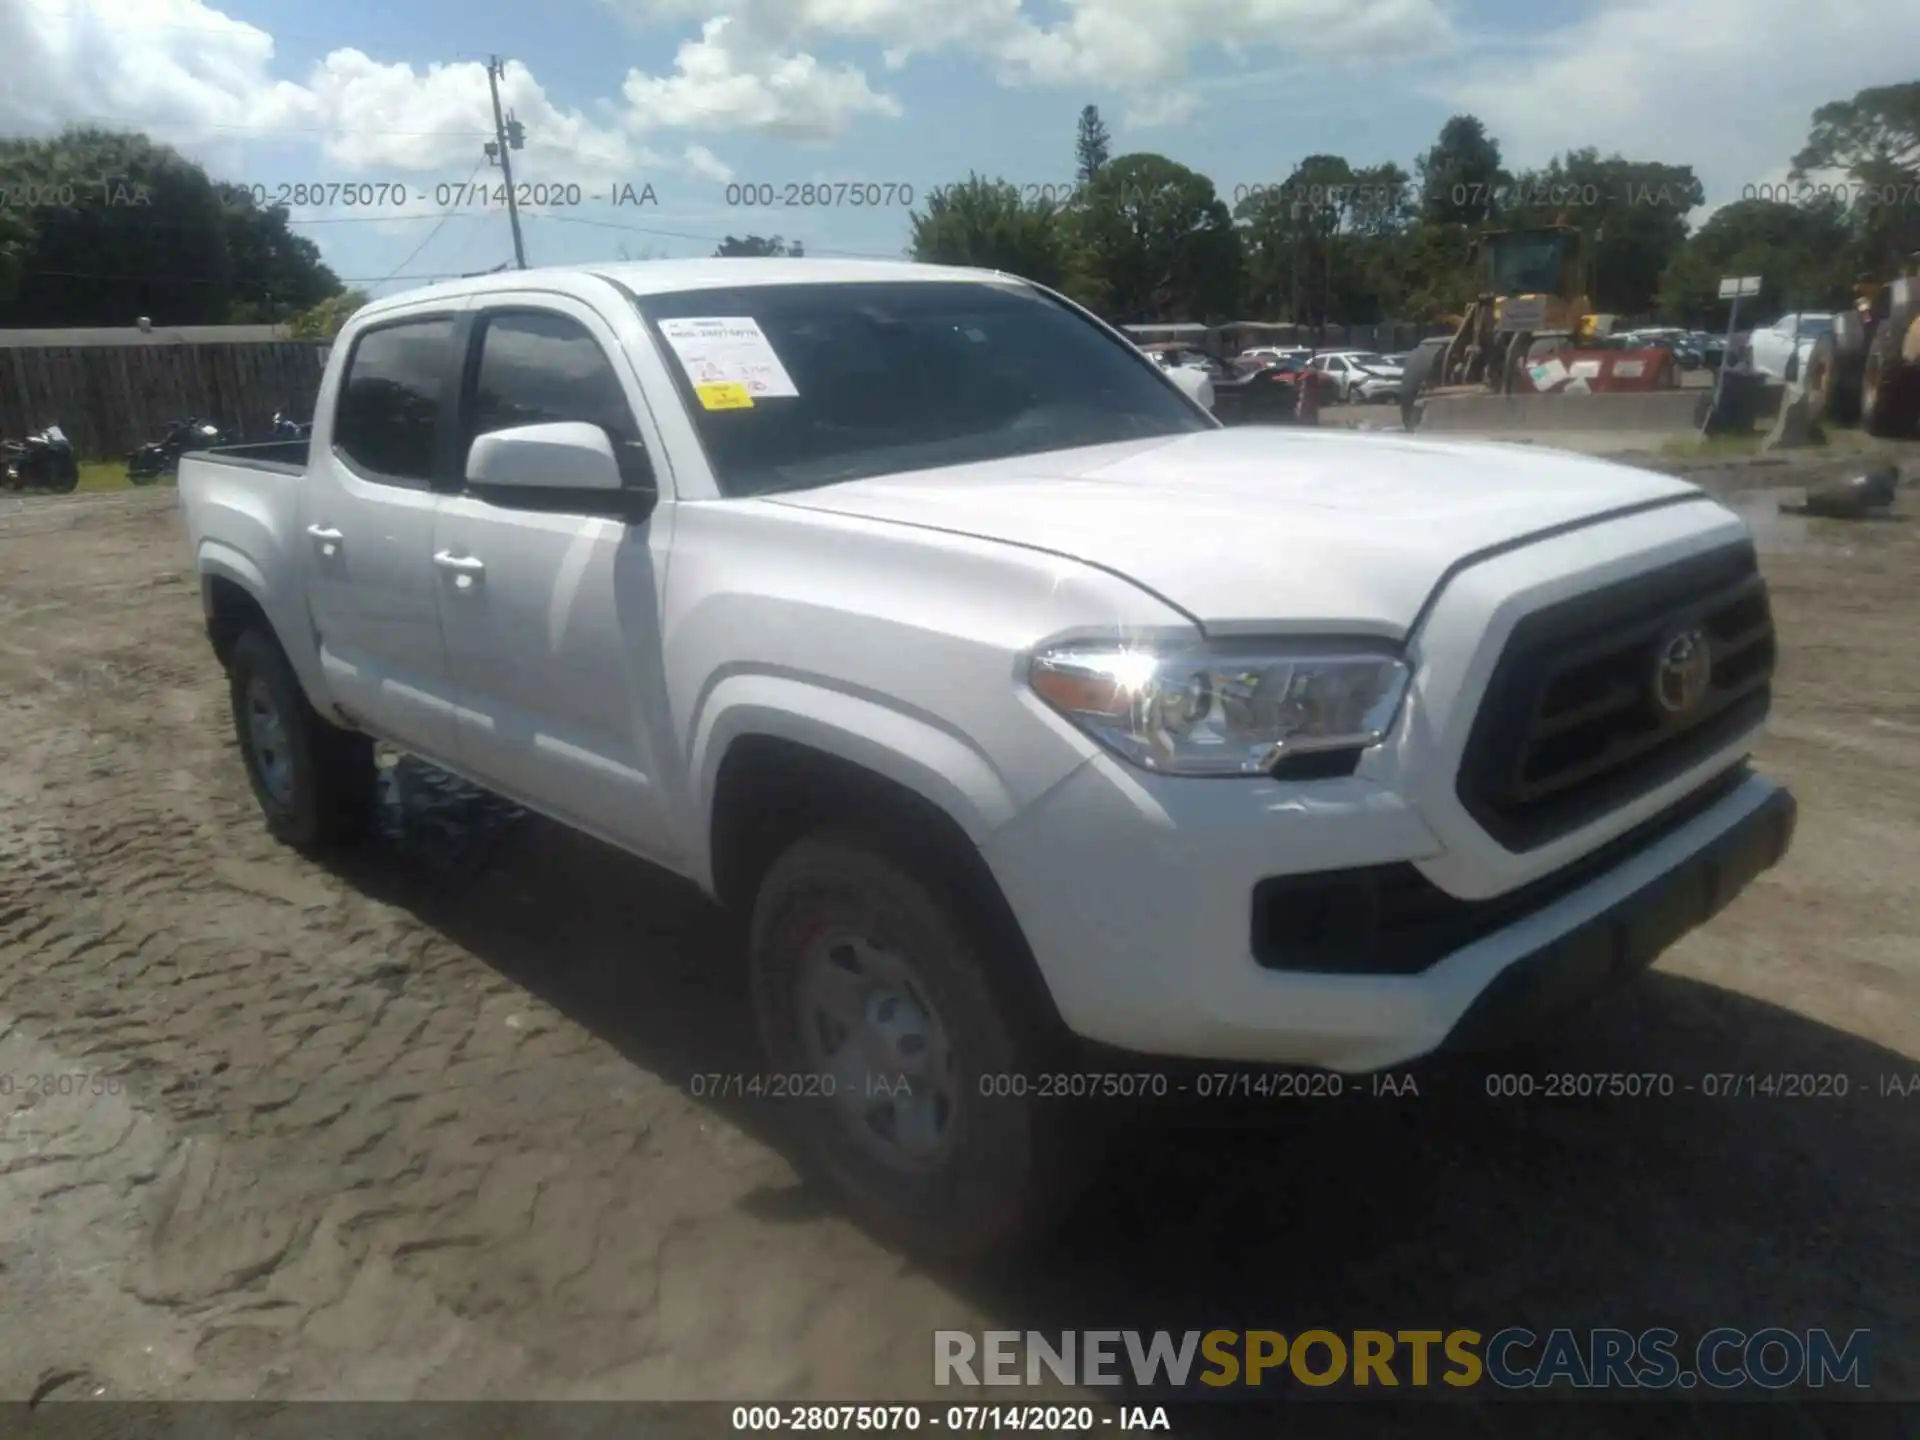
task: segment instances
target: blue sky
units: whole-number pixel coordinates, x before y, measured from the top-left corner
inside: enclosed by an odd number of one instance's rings
[[[899,254],[907,239],[907,198],[974,171],[1031,185],[1071,182],[1075,120],[1082,104],[1099,104],[1118,152],[1155,149],[1210,176],[1230,201],[1236,186],[1278,182],[1308,152],[1409,165],[1451,112],[1480,113],[1515,163],[1534,164],[1575,143],[1697,166],[1714,204],[1781,176],[1815,106],[1870,85],[1911,79],[1920,53],[1920,7],[1855,0],[1604,0],[782,0],[330,0],[0,0],[0,51],[25,56],[0,94],[0,133],[42,132],[78,118],[135,126],[175,143],[221,177],[265,187],[351,179],[409,194],[408,217],[375,221],[340,205],[295,205],[295,218],[342,276],[384,291],[428,275],[484,269],[512,256],[507,222],[498,208],[442,216],[433,189],[472,175],[488,119],[483,60],[492,51],[511,60],[504,92],[529,130],[516,178],[534,184],[580,183],[584,199],[525,219],[530,262],[706,254],[721,234],[780,233],[820,253]],[[847,181],[895,188],[893,205],[766,209],[728,204],[727,182],[768,185]],[[599,198],[625,183],[651,203],[612,207]]]

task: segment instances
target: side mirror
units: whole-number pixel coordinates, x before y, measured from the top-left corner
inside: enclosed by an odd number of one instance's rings
[[[557,422],[505,428],[475,437],[467,456],[464,476],[468,485],[489,499],[526,508],[594,513],[617,513],[630,518],[651,508],[658,496],[643,451],[634,446],[625,463],[611,438],[601,426],[583,422]]]
[[[1203,370],[1185,367],[1176,367],[1165,372],[1188,397],[1211,413],[1214,405],[1214,394],[1211,380]]]

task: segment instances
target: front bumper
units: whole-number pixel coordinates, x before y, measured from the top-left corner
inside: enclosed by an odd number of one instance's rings
[[[1298,784],[1167,780],[1140,774],[1104,757],[1094,760],[991,838],[986,850],[1067,1026],[1088,1040],[1147,1054],[1221,1061],[1315,1066],[1353,1073],[1399,1064],[1444,1048],[1481,1048],[1523,1036],[1553,1014],[1641,970],[1786,853],[1796,815],[1792,795],[1758,774],[1737,773],[1705,807],[1675,808],[1684,817],[1591,875],[1476,938],[1388,974],[1266,969],[1255,957],[1250,911],[1258,884],[1269,877],[1440,859],[1444,849],[1409,805],[1384,787],[1357,778]]]

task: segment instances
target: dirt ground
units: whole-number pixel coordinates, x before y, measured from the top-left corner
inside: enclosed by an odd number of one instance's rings
[[[1920,1399],[1920,1100],[1881,1093],[1920,1069],[1920,526],[1788,520],[1774,503],[1803,473],[1777,465],[1709,474],[1755,518],[1783,637],[1777,721],[1761,757],[1804,807],[1794,854],[1636,986],[1539,1043],[1520,1063],[1532,1071],[1844,1074],[1846,1099],[1488,1100],[1482,1068],[1429,1070],[1415,1095],[1145,1115],[1057,1246],[1016,1273],[929,1274],[882,1249],[799,1186],[781,1152],[779,1109],[697,1098],[699,1074],[752,1069],[736,944],[707,906],[640,864],[402,765],[377,844],[333,870],[298,860],[269,841],[245,786],[169,492],[4,501],[0,533],[0,1398],[729,1398],[931,1399],[932,1329],[1670,1326],[1688,1336],[1720,1324],[1874,1330],[1875,1390]]]

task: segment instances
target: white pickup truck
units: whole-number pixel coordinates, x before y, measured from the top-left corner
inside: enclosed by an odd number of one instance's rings
[[[661,262],[524,271],[435,286],[363,308],[333,345],[309,441],[185,456],[179,494],[246,769],[273,833],[302,850],[351,839],[369,813],[376,737],[684,876],[749,916],[749,967],[770,1092],[787,1094],[805,1159],[869,1222],[918,1247],[980,1255],[1056,1217],[1084,1173],[1085,1095],[1161,1092],[1154,1056],[1359,1073],[1535,1032],[1551,1013],[1639,970],[1785,853],[1794,800],[1746,764],[1769,707],[1775,637],[1751,539],[1738,517],[1693,486],[1653,473],[1540,450],[1289,429],[1226,429],[1120,334],[1048,290],[990,271],[810,259]]]

